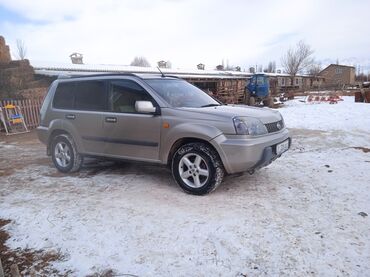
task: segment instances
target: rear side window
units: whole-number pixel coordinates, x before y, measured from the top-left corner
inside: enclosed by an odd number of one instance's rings
[[[105,87],[105,81],[85,81],[83,82],[76,82],[74,90],[75,90],[75,109],[82,110],[86,110],[103,111],[107,109],[107,93]]]
[[[54,108],[65,109],[89,110],[96,111],[102,111],[107,110],[107,93],[106,86],[104,81],[84,81],[80,82],[70,82],[60,83],[57,87],[53,103]]]

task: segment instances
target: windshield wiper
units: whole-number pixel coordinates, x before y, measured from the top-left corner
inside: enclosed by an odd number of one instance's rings
[[[201,106],[201,108],[206,107],[220,106],[220,104],[209,104]]]

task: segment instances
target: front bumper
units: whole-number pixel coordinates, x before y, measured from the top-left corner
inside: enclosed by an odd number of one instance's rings
[[[287,129],[285,129],[280,132],[258,137],[249,138],[245,138],[245,136],[231,135],[221,135],[215,138],[211,141],[212,145],[217,149],[223,163],[226,172],[230,174],[257,169],[268,165],[277,158],[281,156],[276,154],[276,145],[288,139],[289,139],[289,148],[291,144],[291,138]]]

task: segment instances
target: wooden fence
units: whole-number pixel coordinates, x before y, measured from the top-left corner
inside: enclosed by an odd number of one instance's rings
[[[0,100],[0,107],[4,107],[8,104],[12,104],[16,106],[19,106],[23,115],[26,124],[29,129],[35,128],[39,126],[40,120],[40,110],[42,105],[43,99],[41,98],[35,98],[33,99],[15,100],[9,99],[11,100]],[[4,128],[0,123],[0,129]]]

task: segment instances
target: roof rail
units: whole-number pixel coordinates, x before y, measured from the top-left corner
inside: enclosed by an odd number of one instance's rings
[[[97,77],[116,76],[132,76],[136,77],[141,78],[141,77],[135,74],[131,73],[112,73],[107,72],[107,73],[89,74],[62,74],[58,75],[58,79],[67,79],[82,78]]]
[[[71,77],[70,75],[64,74],[59,74],[57,78],[58,79],[67,79]]]
[[[181,79],[181,77],[173,75],[167,75],[167,74],[163,77],[168,77],[172,78]],[[179,73],[179,75],[180,75],[180,74]]]

